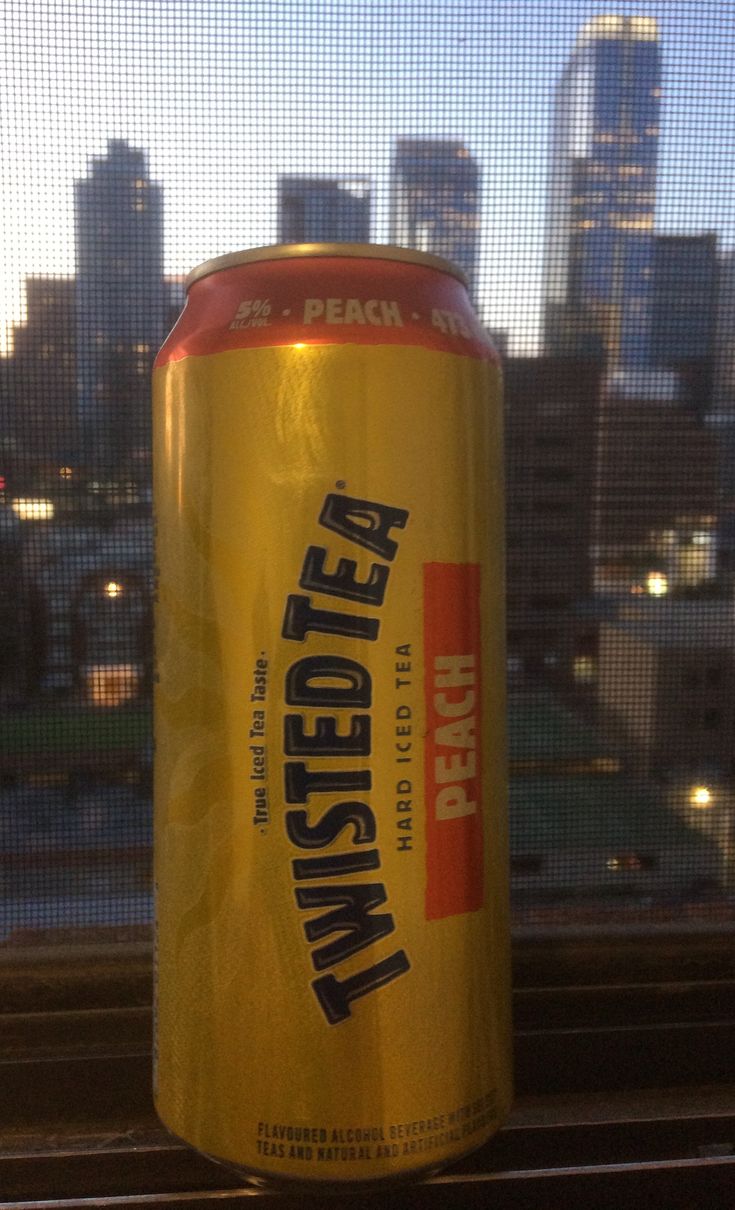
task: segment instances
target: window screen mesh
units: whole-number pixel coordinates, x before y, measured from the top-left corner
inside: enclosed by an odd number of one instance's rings
[[[505,363],[512,887],[518,927],[730,919],[734,870],[735,681],[732,588],[735,553],[735,69],[733,4],[702,0],[619,6],[574,2],[283,0],[100,1],[4,0],[2,67],[2,357],[0,361],[0,945],[147,935],[150,924],[152,597],[149,383],[152,358],[183,304],[182,275],[209,256],[276,241],[365,240],[400,243],[446,255],[464,267],[479,315],[495,336]]]

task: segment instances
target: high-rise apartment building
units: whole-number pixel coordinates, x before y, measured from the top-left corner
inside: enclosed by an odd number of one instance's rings
[[[679,399],[702,417],[711,410],[713,396],[716,332],[718,268],[716,233],[706,233],[701,235],[654,235],[653,289],[651,325],[651,358],[656,366],[676,372],[679,382]]]
[[[454,141],[400,139],[397,143],[392,164],[390,190],[390,239],[392,243],[445,257],[456,264],[467,275],[471,296],[475,294],[480,224],[479,170],[477,163],[463,143]]]
[[[672,589],[697,588],[716,577],[716,530],[718,506],[717,465],[718,454],[715,436],[690,409],[674,401],[666,403],[652,397],[624,398],[603,393],[598,415],[594,473],[592,542],[596,591],[602,595],[624,595],[641,592],[664,595]]]
[[[76,286],[73,278],[29,277],[25,281],[27,322],[14,328],[12,367],[15,385],[12,416],[6,432],[12,437],[16,463],[29,469],[54,462],[58,465],[75,462],[78,450],[76,367]]]
[[[712,432],[716,435],[719,452],[719,475],[720,495],[718,513],[718,554],[721,571],[731,580],[735,579],[735,251],[729,249],[720,258],[718,264],[718,293],[715,344],[715,360],[713,408],[708,419]]]
[[[370,186],[367,178],[343,177],[334,178],[290,175],[279,178],[278,186],[278,239],[282,243],[323,242],[368,242],[370,238]]]
[[[598,15],[584,25],[559,83],[555,103],[544,277],[544,319],[546,352],[558,355],[603,356],[612,371],[642,370],[652,366],[650,340],[654,246],[654,219],[661,84],[661,66],[657,24],[653,17]]]
[[[166,328],[167,332],[173,328],[180,316],[186,302],[185,275],[164,277],[164,290],[166,314]]]
[[[735,667],[732,605],[726,600],[648,599],[629,604],[614,620],[602,622],[600,638],[599,691],[602,706],[616,716],[636,748],[641,771],[679,772],[682,787],[696,783],[706,770],[717,779],[735,774],[732,736],[735,723]]]
[[[82,458],[86,465],[113,477],[129,470],[149,451],[150,373],[153,360],[165,334],[166,302],[162,276],[162,190],[148,178],[145,154],[120,140],[110,140],[106,156],[94,159],[88,177],[75,183],[77,262],[77,362]]]
[[[553,670],[556,676],[570,680],[576,660],[583,656],[589,645],[589,624],[575,609],[592,591],[591,531],[595,431],[600,395],[600,364],[595,359],[537,358],[508,358],[504,364],[508,647],[510,662],[535,675]]]
[[[727,416],[731,421],[735,420],[735,251],[729,250],[721,256],[718,265],[718,294],[716,332],[715,375],[715,386],[714,393],[716,410],[723,416]]]

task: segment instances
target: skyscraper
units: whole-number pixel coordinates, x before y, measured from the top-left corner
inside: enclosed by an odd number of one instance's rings
[[[289,175],[280,178],[278,184],[278,213],[279,241],[283,243],[322,242],[368,242],[370,238],[370,187],[367,178],[333,178]]]
[[[604,357],[611,371],[652,369],[650,338],[654,244],[654,222],[661,72],[657,22],[650,17],[601,15],[589,20],[582,28],[557,90],[552,141],[550,188],[544,274],[544,319],[546,352],[561,355],[594,355]]]
[[[716,233],[706,233],[701,235],[655,235],[654,240],[653,288],[651,326],[651,357],[656,365],[676,372],[680,384],[679,393],[680,401],[703,417],[711,410],[713,395],[716,331],[718,262]]]
[[[729,249],[720,257],[718,265],[718,293],[716,331],[714,406],[709,422],[717,436],[720,453],[720,494],[718,512],[718,553],[721,570],[730,578],[735,578],[735,251]]]
[[[149,180],[144,153],[119,140],[110,140],[106,157],[94,158],[88,178],[75,182],[77,261],[77,359],[82,459],[87,466],[112,476],[127,472],[149,449],[150,374],[152,362],[165,334],[166,307],[162,273],[162,204],[160,187]]]
[[[392,243],[445,257],[462,269],[468,280],[471,296],[475,294],[479,232],[479,170],[476,162],[461,142],[452,141],[400,139],[397,143],[392,164],[390,194],[390,239]]]

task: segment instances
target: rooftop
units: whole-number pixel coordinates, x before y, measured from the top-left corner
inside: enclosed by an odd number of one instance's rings
[[[626,16],[618,14],[601,14],[586,22],[580,31],[577,42],[577,48],[602,40],[658,41],[658,24],[655,18],[644,16]]]
[[[604,777],[511,777],[510,794],[510,831],[512,852],[547,852],[554,849],[624,849],[633,851],[667,849],[679,847],[711,849],[711,841],[695,831],[661,801],[653,788],[626,775]]]
[[[637,603],[614,620],[603,623],[606,628],[623,631],[653,646],[664,648],[714,649],[735,649],[735,606],[730,600],[697,600],[654,599]]]

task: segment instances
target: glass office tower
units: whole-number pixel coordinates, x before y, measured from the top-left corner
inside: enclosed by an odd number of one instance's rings
[[[278,186],[278,239],[282,243],[323,242],[366,242],[370,241],[370,206],[371,202],[369,182],[366,178],[334,178],[290,175],[279,178]]]
[[[591,355],[604,357],[610,371],[633,371],[652,368],[650,337],[654,258],[654,220],[659,127],[661,63],[656,19],[646,17],[600,15],[584,24],[558,87],[555,101],[544,281],[544,323],[546,352],[558,355]]]
[[[390,239],[392,243],[445,257],[462,269],[468,280],[471,297],[475,294],[480,223],[479,212],[479,169],[471,154],[461,142],[433,140],[398,140],[392,164],[390,194]]]

